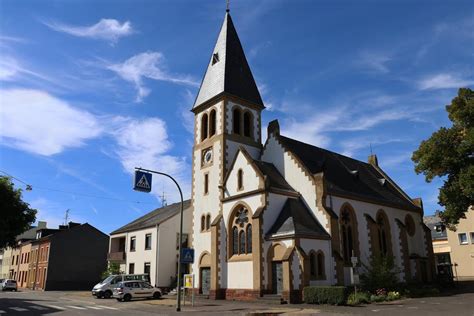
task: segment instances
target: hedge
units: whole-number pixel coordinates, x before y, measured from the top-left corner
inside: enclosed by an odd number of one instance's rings
[[[342,286],[309,286],[304,288],[304,302],[311,304],[322,304],[341,305],[345,303],[347,294],[346,287]]]

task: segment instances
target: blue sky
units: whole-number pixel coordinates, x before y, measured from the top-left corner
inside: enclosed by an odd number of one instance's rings
[[[162,170],[176,176],[182,184],[186,196],[190,196],[192,131],[191,108],[225,13],[225,1],[2,1],[0,7],[0,169],[32,185],[33,191],[24,192],[24,199],[39,211],[38,218],[54,225],[61,224],[66,209],[70,209],[70,220],[90,223],[107,233],[160,205],[159,195],[164,191],[169,202],[178,200],[176,190],[167,179],[154,178],[154,195],[131,191],[132,173],[135,166]],[[468,1],[260,1],[231,1],[231,14],[266,106],[262,119],[264,125],[278,117],[282,134],[363,160],[370,154],[370,143],[382,167],[411,197],[423,197],[426,214],[430,214],[440,207],[436,204],[440,179],[428,185],[422,175],[416,175],[410,157],[421,141],[440,127],[450,125],[444,108],[462,86],[473,87],[474,5]]]

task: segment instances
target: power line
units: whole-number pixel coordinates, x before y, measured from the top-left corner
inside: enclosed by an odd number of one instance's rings
[[[57,189],[49,188],[48,187],[34,186],[8,173],[4,171],[0,170],[0,172],[26,185],[26,190],[31,191],[33,187],[36,189],[48,191],[60,192],[61,193],[70,194],[78,196],[82,196],[92,198],[103,199],[120,201],[129,203],[140,204],[144,204],[155,205],[155,203],[142,202],[138,201],[132,201],[119,198],[95,195],[91,194],[81,193],[76,192]]]

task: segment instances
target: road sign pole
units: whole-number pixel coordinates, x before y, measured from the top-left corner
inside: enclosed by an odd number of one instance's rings
[[[177,294],[177,302],[176,311],[181,311],[181,291],[180,287],[181,279],[181,256],[182,246],[183,224],[183,211],[184,207],[183,196],[182,191],[177,181],[171,176],[165,173],[160,172],[141,168],[135,168],[135,170],[148,172],[157,174],[165,176],[171,179],[176,185],[180,194],[181,201],[180,222],[179,242],[178,251],[179,251],[178,256],[178,266],[177,285],[178,289]]]

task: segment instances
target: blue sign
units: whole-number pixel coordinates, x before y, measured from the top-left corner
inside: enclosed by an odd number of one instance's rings
[[[190,248],[182,248],[181,259],[181,263],[187,264],[194,263],[194,249]]]
[[[152,187],[152,174],[138,170],[135,170],[134,183],[134,190],[145,192],[150,192]]]

